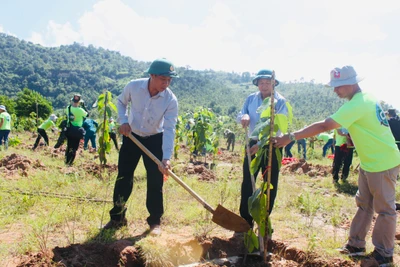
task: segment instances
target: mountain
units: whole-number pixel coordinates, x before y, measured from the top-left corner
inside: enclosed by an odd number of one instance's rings
[[[85,46],[77,43],[55,47],[45,47],[10,36],[0,32],[0,86],[3,94],[9,97],[15,97],[17,93],[26,88],[36,91],[48,99],[56,110],[63,108],[68,104],[73,93],[81,93],[85,102],[90,104],[95,102],[99,94],[106,89],[113,93],[114,97],[120,93],[127,82],[132,79],[149,76],[144,73],[152,62],[141,62],[122,55],[118,52],[92,46]],[[194,110],[198,106],[210,107],[218,114],[234,117],[241,108],[247,95],[258,90],[251,82],[250,72],[240,73],[215,71],[211,70],[193,70],[188,67],[178,67],[177,71],[180,77],[172,81],[171,88],[178,98],[181,113]],[[276,89],[289,100],[293,107],[294,117],[307,123],[323,119],[337,110],[343,102],[334,94],[332,89],[326,88],[321,84],[316,84],[308,82],[282,82]]]

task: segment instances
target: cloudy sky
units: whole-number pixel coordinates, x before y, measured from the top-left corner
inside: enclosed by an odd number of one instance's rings
[[[379,98],[400,109],[399,87],[397,78],[400,74],[400,0],[337,0],[333,1],[319,0],[282,0],[278,1],[262,0],[147,0],[68,0],[63,1],[45,0],[0,0],[0,31],[13,35],[19,38],[46,46],[57,46],[76,42],[117,51],[136,60],[151,61],[159,57],[165,57],[171,60],[178,66],[190,66],[194,69],[208,69],[241,72],[247,71],[254,73],[263,68],[273,69],[280,81],[311,80],[324,83],[328,81],[330,70],[336,66],[353,65],[359,74],[366,79],[359,84],[363,90],[372,92]]]

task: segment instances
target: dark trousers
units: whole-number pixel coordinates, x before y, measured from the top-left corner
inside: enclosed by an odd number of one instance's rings
[[[132,141],[127,137],[124,136],[122,145],[119,153],[118,168],[118,175],[115,184],[113,198],[114,206],[110,211],[110,216],[112,220],[120,221],[125,217],[126,211],[125,205],[129,198],[132,192],[134,179],[134,172],[141,157],[142,157],[147,174],[147,189],[146,206],[150,216],[146,219],[149,225],[159,224],[164,211],[163,204],[163,175],[159,170],[157,164],[149,157]],[[160,160],[162,160],[162,133],[144,138],[132,133],[142,144]]]
[[[243,180],[241,188],[240,214],[252,227],[253,223],[253,217],[249,214],[248,205],[248,199],[252,196],[253,192],[250,173],[249,168],[248,159],[247,161],[247,154],[244,159],[243,166]],[[278,163],[275,151],[275,147],[272,153],[272,160],[271,185],[274,187],[270,191],[269,213],[271,214],[274,204],[277,193],[278,186],[279,170]],[[263,174],[267,168],[268,162],[268,157],[263,157],[261,160],[261,168]],[[266,181],[268,176],[268,172],[266,172],[264,177],[264,181]],[[259,169],[258,169],[254,175],[255,179],[256,179]],[[256,142],[252,141],[250,143],[250,148]],[[252,160],[254,157],[252,155]]]
[[[56,144],[55,144],[54,148],[59,148],[62,144],[63,146],[63,144],[67,138],[65,134],[65,131],[63,130],[61,131]]]
[[[46,131],[44,129],[38,128],[37,133],[38,131],[38,135],[34,144],[33,149],[36,149],[39,144],[41,138],[43,137],[44,140],[47,147],[49,145],[49,141]]]
[[[323,152],[322,156],[325,157],[328,149],[330,148],[333,155],[334,153],[334,143],[333,139],[329,139],[325,145],[323,147]]]
[[[284,149],[285,153],[285,156],[290,158],[294,157],[293,156],[291,152],[291,149],[295,142],[296,141],[292,141],[287,145],[286,145]]]
[[[302,151],[303,153],[303,157],[306,161],[307,158],[306,141],[305,139],[300,139],[298,140],[297,141],[298,153],[300,156]]]
[[[353,152],[353,148],[342,149],[341,150],[339,146],[336,146],[335,149],[332,174],[335,181],[339,181],[339,173],[342,166],[343,166],[341,180],[346,180],[349,174],[350,166],[352,164]]]
[[[95,149],[96,149],[96,134],[94,133],[89,133],[87,131],[84,137],[84,150],[87,150],[88,148],[88,144],[90,139],[91,145],[91,147]]]
[[[109,135],[111,139],[112,139],[115,146],[116,150],[119,150],[117,141],[116,137],[116,133],[114,132],[109,132]]]
[[[81,139],[75,138],[67,137],[67,147],[65,153],[65,163],[68,165],[72,165],[74,160],[76,156],[76,153],[79,147],[79,144]]]

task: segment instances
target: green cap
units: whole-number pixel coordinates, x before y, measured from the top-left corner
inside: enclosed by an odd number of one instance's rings
[[[272,79],[272,71],[267,69],[263,69],[258,72],[256,77],[253,80],[253,84],[257,86],[258,86],[258,80],[261,79]],[[279,85],[279,81],[275,79],[275,86]]]
[[[146,72],[150,74],[172,77],[179,77],[176,72],[173,63],[164,58],[159,58],[161,59],[157,59],[152,62],[149,68]]]

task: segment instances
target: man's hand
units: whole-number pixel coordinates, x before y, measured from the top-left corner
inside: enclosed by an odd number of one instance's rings
[[[274,147],[276,147],[280,148],[285,146],[289,144],[291,141],[288,134],[285,135],[281,137],[275,137],[271,138],[272,144],[273,142]]]
[[[256,154],[259,148],[260,147],[256,144],[252,146],[249,150],[250,151],[250,155],[252,155]]]
[[[125,136],[127,136],[132,132],[131,129],[130,125],[127,123],[125,123],[119,126],[119,133]]]
[[[244,128],[248,126],[249,126],[250,122],[250,118],[248,114],[244,114],[241,119],[241,123],[243,127]]]
[[[170,160],[166,159],[164,159],[163,161],[162,159],[162,164],[158,166],[159,169],[161,173],[165,174],[163,175],[168,175],[168,170],[172,169],[171,168],[170,164]]]

